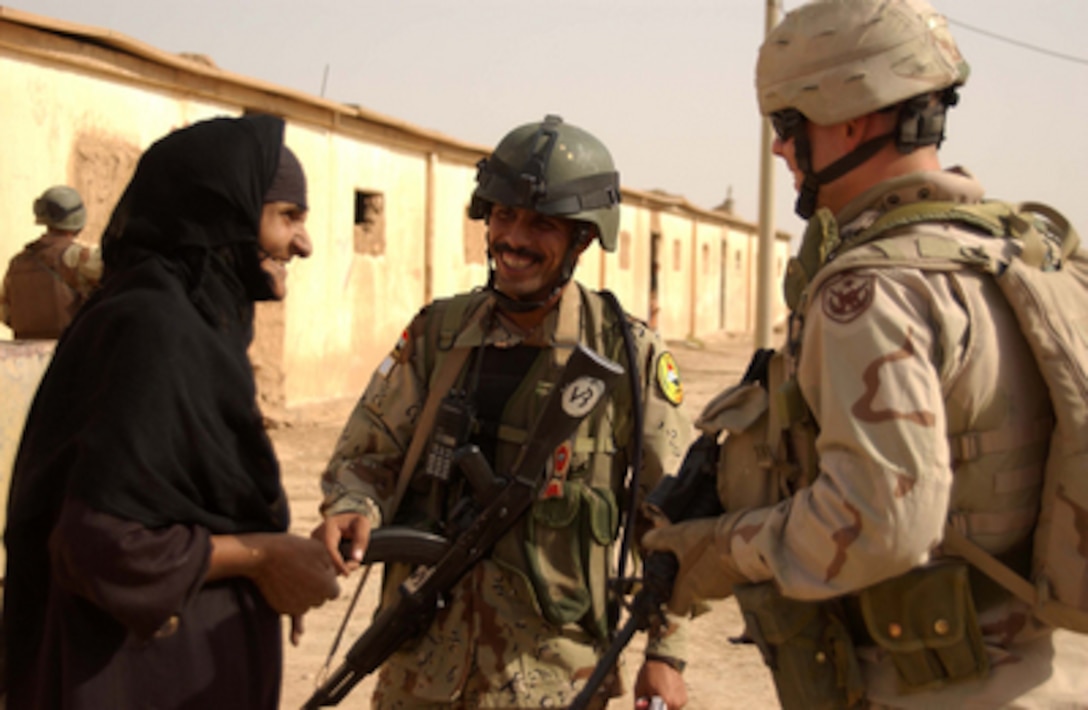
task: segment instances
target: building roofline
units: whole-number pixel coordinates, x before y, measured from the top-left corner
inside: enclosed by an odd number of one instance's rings
[[[80,43],[92,45],[154,65],[202,79],[222,83],[243,91],[257,92],[274,98],[281,114],[298,121],[328,125],[354,134],[349,125],[356,124],[375,129],[392,142],[425,145],[470,164],[489,153],[492,147],[461,140],[357,105],[332,100],[219,68],[213,61],[201,61],[198,57],[168,52],[116,31],[44,16],[0,4],[0,23],[10,23]],[[758,225],[728,213],[696,206],[679,196],[621,186],[623,202],[684,213],[745,231],[756,231]],[[0,37],[0,47],[41,56],[85,70],[104,73],[103,64],[81,54],[49,51],[35,52],[17,42],[4,41]],[[124,75],[130,81],[155,84],[150,78],[129,73]],[[178,91],[201,93],[175,79],[172,85]],[[790,239],[790,234],[777,231],[776,240]],[[311,110],[291,110],[291,104]],[[223,102],[223,95],[209,96]]]

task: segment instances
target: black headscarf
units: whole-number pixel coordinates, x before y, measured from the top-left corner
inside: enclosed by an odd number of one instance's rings
[[[271,290],[259,263],[257,243],[262,208],[274,180],[283,145],[284,123],[275,117],[261,115],[235,119],[211,119],[170,134],[152,145],[141,158],[133,178],[121,198],[103,236],[104,281],[153,253],[170,258],[186,269],[193,302],[211,319],[222,319],[231,308],[230,298],[238,302],[233,306],[249,310],[252,301],[271,298]]]
[[[19,564],[47,565],[46,542],[65,494],[81,499],[96,510],[155,528],[177,523],[200,525],[215,533],[286,530],[288,522],[287,507],[273,450],[263,428],[247,348],[251,336],[253,305],[269,288],[256,253],[261,211],[281,153],[284,122],[269,116],[208,120],[169,134],[145,151],[102,239],[106,271],[103,285],[62,336],[29,413],[13,473],[6,534],[10,575]]]

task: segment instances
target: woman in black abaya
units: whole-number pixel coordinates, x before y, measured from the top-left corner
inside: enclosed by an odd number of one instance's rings
[[[281,613],[292,616],[292,640],[296,640],[302,613],[337,594],[335,574],[321,543],[287,533],[288,511],[275,456],[262,425],[247,348],[251,339],[254,301],[284,298],[287,261],[308,255],[305,178],[296,157],[283,145],[284,123],[277,118],[260,116],[205,121],[172,133],[151,146],[142,157],[103,237],[104,283],[63,334],[31,408],[15,465],[7,513],[4,637],[7,648],[7,708],[278,708],[282,655]]]

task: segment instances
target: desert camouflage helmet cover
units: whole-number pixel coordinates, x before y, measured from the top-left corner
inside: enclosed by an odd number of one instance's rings
[[[619,177],[610,154],[602,142],[583,129],[564,122],[559,116],[549,115],[541,122],[526,124],[512,130],[498,144],[491,155],[478,164],[477,186],[472,196],[468,215],[474,219],[486,218],[493,203],[529,209],[544,214],[595,224],[603,249],[615,251],[620,217],[620,196]]]
[[[85,226],[87,214],[81,197],[75,189],[62,185],[47,188],[34,202],[33,207],[36,223],[45,225],[57,229],[68,231],[79,231]]]
[[[756,83],[761,114],[766,115],[792,107],[818,125],[829,125],[855,118],[901,102],[915,96],[965,83],[970,70],[949,32],[946,19],[924,0],[816,0],[791,11],[770,33],[760,49],[756,73]]]

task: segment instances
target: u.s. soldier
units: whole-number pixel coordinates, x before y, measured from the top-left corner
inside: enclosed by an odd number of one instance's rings
[[[33,207],[36,223],[46,226],[45,234],[27,244],[22,251],[11,259],[0,292],[0,319],[12,329],[17,339],[56,339],[101,280],[102,260],[98,249],[76,240],[86,223],[87,211],[77,190],[63,185],[51,187],[35,200]]]
[[[760,49],[756,78],[760,108],[777,130],[773,151],[786,162],[798,190],[797,213],[810,220],[799,252],[787,271],[786,292],[792,312],[787,347],[772,360],[767,372],[768,410],[746,435],[763,439],[756,454],[733,456],[726,439],[720,489],[728,512],[725,516],[678,524],[646,535],[646,547],[676,552],[682,566],[672,606],[681,612],[695,599],[737,595],[749,635],[771,665],[783,707],[1080,707],[1088,685],[1065,670],[1049,629],[1041,628],[1016,598],[947,550],[949,537],[963,536],[1022,575],[1028,575],[1053,417],[1045,383],[1011,308],[992,275],[963,265],[1003,245],[981,226],[983,187],[962,168],[942,170],[938,157],[947,112],[969,72],[942,16],[923,0],[815,0],[786,15]],[[761,487],[735,476],[737,466],[771,483]],[[697,425],[711,428],[720,412],[708,411]]]
[[[618,239],[620,187],[611,156],[603,144],[587,132],[553,115],[510,131],[480,167],[468,215],[486,221],[490,276],[487,287],[431,303],[411,322],[387,359],[378,367],[347,424],[322,480],[324,524],[316,530],[345,574],[349,569],[337,549],[342,536],[353,540],[353,554],[360,560],[371,529],[391,523],[439,528],[467,490],[454,473],[447,484],[425,472],[429,463],[440,466],[447,439],[477,444],[495,471],[507,469],[548,389],[539,384],[554,379],[574,344],[580,343],[636,371],[642,394],[644,422],[633,421],[632,389],[625,380],[552,457],[550,480],[529,513],[496,545],[491,554],[461,579],[423,636],[392,656],[382,667],[373,702],[375,708],[565,707],[594,669],[612,618],[605,584],[622,509],[627,508],[625,482],[640,427],[643,433],[641,485],[648,490],[664,472],[675,470],[692,430],[681,408],[682,390],[673,360],[656,333],[598,293],[570,279],[581,254],[596,239],[606,251],[615,251]],[[672,628],[651,639],[636,691],[662,697],[673,708],[686,703],[679,634]],[[429,397],[450,394],[431,432],[419,428],[419,417]],[[409,441],[429,436],[428,453],[403,472]],[[624,353],[624,328],[633,336],[634,363]],[[396,506],[398,478],[412,477],[402,500]],[[461,436],[441,427],[465,426]],[[607,690],[598,699],[598,708],[607,701]],[[397,575],[387,573],[386,590]]]

